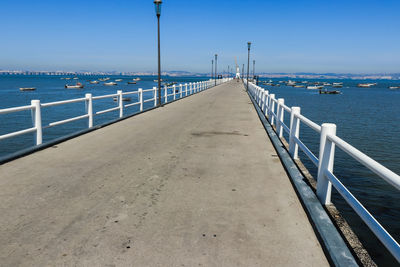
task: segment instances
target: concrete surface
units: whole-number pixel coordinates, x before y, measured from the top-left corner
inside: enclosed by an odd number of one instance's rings
[[[0,266],[326,266],[328,263],[304,211],[246,93],[240,83],[230,82],[198,94],[79,137],[0,166]]]

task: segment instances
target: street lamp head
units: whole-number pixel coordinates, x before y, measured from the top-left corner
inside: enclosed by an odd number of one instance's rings
[[[249,51],[250,50],[251,44],[251,42],[248,42],[247,44],[248,46]]]
[[[161,12],[161,8],[162,0],[154,0],[156,15],[159,16],[160,16]]]

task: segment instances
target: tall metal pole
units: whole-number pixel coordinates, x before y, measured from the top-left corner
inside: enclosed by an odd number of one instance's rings
[[[216,87],[217,79],[217,56],[219,55],[215,54],[215,85]]]
[[[253,79],[255,76],[255,60],[253,60]]]
[[[230,66],[228,64],[228,79],[230,75]]]
[[[251,42],[246,43],[248,44],[248,58],[247,73],[247,82],[246,91],[248,91],[249,75],[249,70],[250,54],[250,50]]]
[[[242,67],[242,81],[244,78],[244,68],[245,64],[243,64]]]
[[[213,68],[214,62],[214,60],[212,60],[212,64],[211,75],[211,79],[213,79],[214,67]]]
[[[161,69],[160,52],[160,14],[157,14],[158,28],[158,106],[163,106],[161,102]]]

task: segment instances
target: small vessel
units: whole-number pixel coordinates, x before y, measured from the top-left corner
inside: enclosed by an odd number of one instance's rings
[[[158,82],[158,79],[155,79],[154,82]],[[164,80],[160,79],[161,82]]]
[[[79,82],[74,85],[70,85],[66,84],[65,87],[65,88],[70,89],[79,89],[84,88],[84,85]]]
[[[324,81],[323,86],[331,86],[333,85],[327,82],[325,82]]]
[[[65,80],[69,80],[72,79],[68,77],[66,78],[65,79]]]
[[[361,83],[357,85],[357,87],[364,88],[369,88],[373,86],[377,85],[377,83]]]
[[[138,77],[136,78],[134,78],[133,81],[140,81],[142,79]]]
[[[127,101],[125,102],[131,101],[131,98],[129,97],[124,97],[123,96],[122,101]],[[114,101],[118,101],[118,97],[114,97],[113,99]]]
[[[341,82],[337,83],[332,83],[332,87],[335,88],[342,88],[343,87],[343,83]]]
[[[323,86],[315,85],[313,86],[307,86],[306,89],[311,90],[316,90],[323,89]]]
[[[121,79],[116,79],[115,81],[117,82],[121,82],[123,80]]]
[[[392,86],[388,88],[392,90],[396,89],[400,89],[400,86]]]
[[[341,91],[335,90],[333,90],[329,91],[325,89],[326,90],[321,90],[320,88],[319,93],[320,94],[341,94]]]
[[[114,82],[113,82],[107,82],[103,84],[106,86],[114,86],[118,84]]]
[[[26,87],[24,88],[19,88],[21,92],[22,91],[34,91],[37,89],[34,87]]]
[[[136,81],[128,81],[127,84],[136,84]]]
[[[111,78],[100,78],[99,81],[107,81]]]
[[[90,81],[90,84],[99,84],[99,81],[95,80],[94,81]]]
[[[289,80],[287,83],[288,86],[295,86],[296,84],[296,82],[294,81]]]
[[[80,79],[77,77],[72,78],[75,80],[76,80]]]
[[[304,88],[306,86],[302,85],[295,85],[294,88]]]

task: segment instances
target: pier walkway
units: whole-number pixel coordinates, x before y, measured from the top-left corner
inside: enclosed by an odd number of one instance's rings
[[[198,94],[122,121],[0,166],[0,266],[327,266],[328,262],[302,206],[242,84],[232,81]]]

